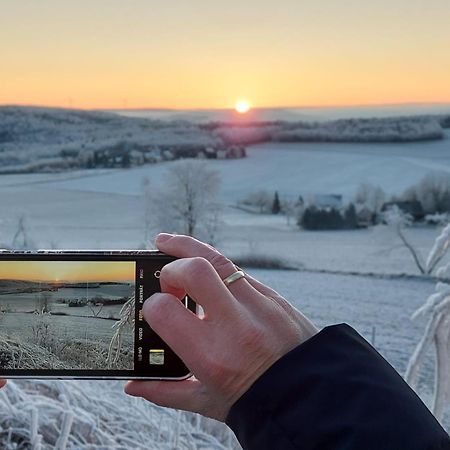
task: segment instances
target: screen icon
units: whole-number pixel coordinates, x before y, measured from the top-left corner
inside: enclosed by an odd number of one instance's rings
[[[150,349],[150,353],[149,358],[150,365],[163,365],[164,363],[164,350],[162,349]]]

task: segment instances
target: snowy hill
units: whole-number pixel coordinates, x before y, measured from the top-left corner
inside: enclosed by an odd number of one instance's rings
[[[392,118],[346,119],[326,121],[255,121],[244,119],[229,121],[195,123],[187,120],[161,120],[127,116],[105,112],[47,108],[5,106],[0,108],[0,157],[1,173],[57,172],[87,168],[126,167],[178,157],[218,157],[216,152],[231,146],[270,142],[407,142],[429,140],[441,140],[444,136],[443,127],[450,125],[450,116],[442,115],[407,116]]]
[[[194,145],[205,146],[217,144],[218,139],[214,139],[210,134],[187,122],[173,121],[169,123],[153,120],[123,117],[112,113],[60,109],[17,107],[0,107],[0,164],[10,172],[33,172],[54,170],[60,171],[82,166],[82,161],[86,163],[92,151],[113,148],[121,145],[130,148],[161,146]]]

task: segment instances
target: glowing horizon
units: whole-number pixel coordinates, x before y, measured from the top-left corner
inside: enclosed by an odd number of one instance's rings
[[[0,104],[28,105],[88,109],[233,109],[239,99],[248,99],[253,108],[314,107],[347,107],[404,104],[450,104],[450,58],[446,57],[450,43],[450,5],[447,0],[433,0],[432,5],[425,5],[419,0],[381,0],[375,3],[329,1],[325,4],[309,0],[286,0],[282,6],[272,0],[229,1],[226,5],[202,0],[154,5],[143,0],[130,3],[111,0],[65,2],[43,0],[39,2],[9,2],[3,6],[0,27],[2,66],[0,73]]]
[[[109,282],[107,281],[117,282],[134,281],[135,277],[135,262],[125,261],[0,261],[0,280],[13,280],[39,282]]]

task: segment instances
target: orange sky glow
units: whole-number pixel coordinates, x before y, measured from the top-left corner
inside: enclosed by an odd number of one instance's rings
[[[450,2],[446,0],[381,0],[377,2],[294,0],[260,0],[217,2],[197,0],[167,2],[100,0],[65,2],[54,0],[5,2],[0,19],[0,104],[18,104],[107,109],[144,108],[233,108],[239,99],[245,98],[255,107],[271,107],[450,102],[450,58],[447,53],[450,46]]]
[[[94,261],[83,262],[77,261],[0,261],[0,279],[34,281],[67,281],[71,282],[96,281],[133,281],[135,278],[135,262],[103,261],[102,262]]]

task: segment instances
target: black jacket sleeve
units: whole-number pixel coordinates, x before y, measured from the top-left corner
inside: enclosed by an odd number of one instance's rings
[[[295,449],[308,450],[450,450],[450,438],[419,398],[382,356],[355,331],[347,325],[337,325],[326,328],[276,362],[233,406],[227,418],[227,423],[233,430],[245,450],[291,450]]]

